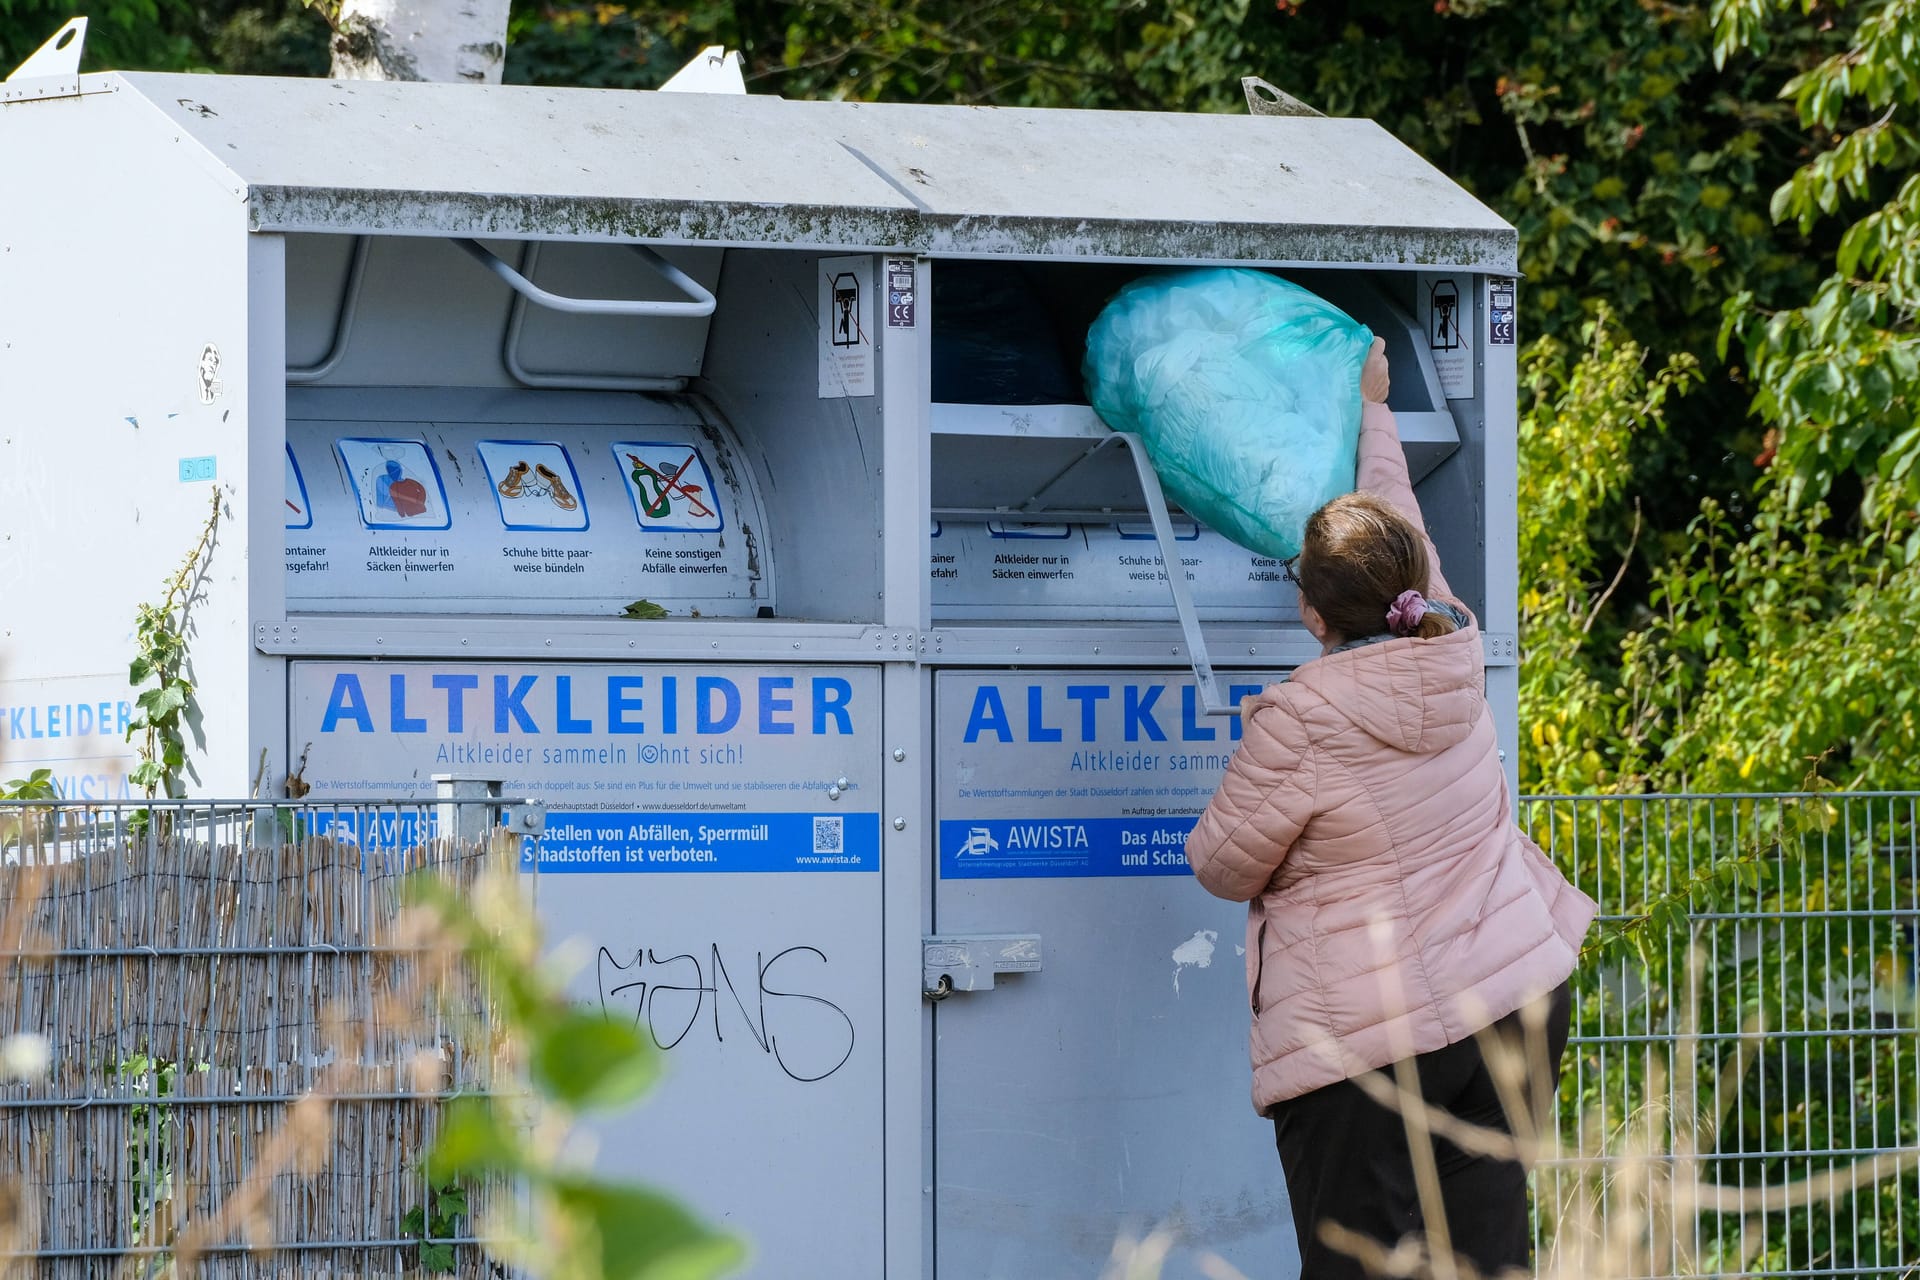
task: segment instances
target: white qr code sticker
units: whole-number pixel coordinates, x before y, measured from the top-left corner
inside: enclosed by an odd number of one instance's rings
[[[844,845],[844,819],[840,816],[816,816],[813,820],[813,852],[817,854],[838,853],[842,852]]]

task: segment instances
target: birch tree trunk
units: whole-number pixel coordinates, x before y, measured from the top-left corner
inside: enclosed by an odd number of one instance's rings
[[[438,81],[496,84],[500,83],[510,0],[342,0],[332,48],[332,75],[338,79]]]

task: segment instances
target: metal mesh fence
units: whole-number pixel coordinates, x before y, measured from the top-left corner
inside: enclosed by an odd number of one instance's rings
[[[0,1085],[0,1169],[25,1183],[12,1239],[0,1204],[0,1261],[27,1259],[29,1275],[60,1277],[160,1271],[176,1233],[253,1188],[258,1210],[216,1233],[201,1274],[367,1276],[417,1271],[429,1194],[422,1166],[442,1099],[492,1088],[494,1063],[467,1046],[487,1043],[485,993],[458,980],[421,985],[419,946],[400,931],[406,877],[426,871],[468,884],[486,862],[494,804],[283,806],[199,802],[161,805],[0,805],[0,1039],[25,1031],[47,1039],[50,1071]],[[1649,1276],[1904,1276],[1920,1258],[1920,948],[1920,793],[1751,796],[1537,797],[1521,802],[1521,823],[1602,909],[1580,973],[1560,1095],[1562,1143],[1540,1165],[1535,1203],[1544,1263],[1575,1227],[1602,1230],[1621,1274]],[[497,1188],[468,1188],[474,1207],[446,1237],[461,1276],[491,1269],[472,1226]],[[302,1096],[327,1096],[325,1139],[291,1154],[274,1146]]]
[[[1535,1184],[1542,1250],[1583,1207],[1611,1238],[1604,1256],[1636,1260],[1633,1274],[1651,1276],[1901,1276],[1920,1260],[1920,1188],[1912,1160],[1920,1117],[1920,997],[1915,936],[1920,914],[1920,798],[1908,793],[1747,796],[1539,797],[1521,803],[1521,823],[1601,908],[1576,988],[1573,1033],[1560,1086],[1562,1149],[1542,1164]]]
[[[137,806],[0,805],[0,1039],[23,1033],[45,1038],[49,1069],[0,1084],[0,1170],[20,1176],[21,1203],[12,1242],[0,1231],[0,1258],[31,1258],[25,1274],[49,1277],[163,1273],[183,1231],[202,1224],[200,1274],[224,1278],[271,1275],[370,1276],[414,1272],[426,1243],[450,1244],[457,1275],[486,1271],[470,1225],[492,1188],[468,1188],[473,1210],[433,1240],[424,1167],[442,1098],[489,1089],[491,1062],[467,1050],[488,1021],[484,993],[455,965],[436,964],[403,929],[407,878],[428,873],[468,885],[491,855],[482,841],[459,841],[455,805],[298,808],[204,802]],[[491,824],[491,807],[476,807],[477,831]]]

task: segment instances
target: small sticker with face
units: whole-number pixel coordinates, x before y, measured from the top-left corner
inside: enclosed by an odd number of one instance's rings
[[[200,403],[209,405],[213,404],[223,392],[223,385],[218,377],[221,361],[220,352],[215,344],[209,343],[204,346],[197,363],[197,374]]]

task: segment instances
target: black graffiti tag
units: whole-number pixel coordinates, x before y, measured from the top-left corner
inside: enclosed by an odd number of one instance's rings
[[[856,1027],[847,1012],[832,1000],[804,989],[807,979],[829,963],[824,950],[808,945],[790,946],[768,957],[763,950],[755,954],[756,981],[743,997],[726,965],[719,945],[709,944],[703,957],[689,951],[663,956],[652,948],[635,948],[625,962],[607,946],[598,948],[596,973],[601,1009],[610,1016],[629,1014],[661,1050],[671,1051],[691,1034],[711,999],[710,1023],[715,1042],[724,1044],[723,1012],[730,1002],[752,1042],[790,1078],[803,1084],[825,1080],[841,1069],[851,1057],[856,1039]]]

